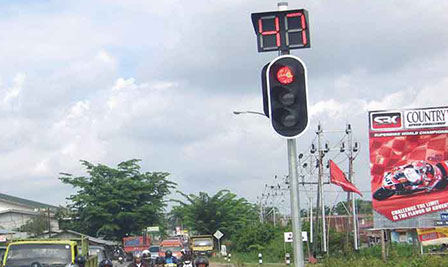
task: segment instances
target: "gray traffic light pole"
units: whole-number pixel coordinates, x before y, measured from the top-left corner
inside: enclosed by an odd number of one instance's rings
[[[289,170],[290,194],[291,208],[292,224],[293,236],[294,258],[294,263],[296,267],[304,267],[303,251],[302,244],[303,244],[302,237],[301,221],[300,210],[300,205],[298,185],[297,164],[297,154],[296,139],[287,139],[288,155]]]
[[[301,222],[300,207],[299,189],[298,182],[298,176],[297,169],[298,171],[297,160],[297,151],[296,138],[292,139],[287,139],[288,161],[289,173],[290,191],[291,211],[292,223],[293,239],[293,243],[294,263],[295,267],[304,267],[303,247]],[[283,11],[288,9],[288,2],[278,2],[278,10]],[[281,51],[280,54],[283,55],[288,55],[290,51]]]

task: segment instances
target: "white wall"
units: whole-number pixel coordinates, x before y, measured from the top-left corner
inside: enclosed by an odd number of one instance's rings
[[[32,208],[20,205],[7,202],[0,200],[0,211],[12,209],[23,210],[30,211],[34,211],[34,209]]]
[[[7,212],[9,213],[0,214],[0,228],[10,230],[15,230],[23,225],[29,220],[36,215],[20,214],[12,212]],[[53,219],[51,219],[51,229],[54,230],[59,230],[57,220]]]

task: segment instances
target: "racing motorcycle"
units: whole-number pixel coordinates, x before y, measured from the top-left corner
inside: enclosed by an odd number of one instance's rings
[[[423,161],[416,161],[405,165],[399,166],[384,174],[381,187],[374,192],[373,197],[374,199],[379,201],[387,199],[395,195],[409,195],[414,193],[423,191],[430,192],[437,190],[444,189],[448,183],[448,161],[445,161],[433,164]]]

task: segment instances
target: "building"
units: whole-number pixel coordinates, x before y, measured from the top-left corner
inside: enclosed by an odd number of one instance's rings
[[[38,202],[17,197],[5,194],[0,193],[0,229],[13,231],[19,228],[31,219],[42,214],[47,214],[50,218],[50,228],[54,230],[59,230],[58,223],[54,215],[58,207]]]

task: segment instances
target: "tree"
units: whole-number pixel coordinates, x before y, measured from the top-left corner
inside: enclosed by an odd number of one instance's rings
[[[63,183],[72,185],[78,192],[66,198],[72,202],[69,206],[72,220],[67,227],[94,236],[101,236],[111,239],[118,240],[127,235],[140,234],[142,230],[148,226],[155,225],[164,226],[164,220],[163,212],[166,206],[165,198],[176,185],[167,179],[169,174],[165,172],[140,172],[139,160],[134,159],[117,164],[117,168],[112,168],[101,164],[95,165],[87,161],[81,161],[87,172],[87,176],[74,177],[70,174],[62,173],[60,179]]]
[[[279,236],[283,237],[283,233],[280,227],[275,227],[269,223],[262,223],[258,221],[255,221],[246,225],[240,230],[235,233],[232,237],[233,244],[235,244],[234,247],[237,251],[245,252],[254,251],[260,252],[260,251],[264,250],[271,240],[275,239],[275,237]]]
[[[173,207],[170,221],[180,223],[199,234],[213,234],[216,230],[220,230],[228,238],[245,225],[258,219],[255,206],[249,203],[243,198],[239,198],[234,194],[227,190],[222,190],[210,197],[207,193],[201,192],[197,195],[192,194],[188,195],[179,192],[187,201],[173,200],[180,205]]]
[[[372,202],[370,201],[360,199],[356,199],[357,213],[360,214],[372,214]],[[349,209],[351,204],[351,201],[349,206],[346,201],[340,201],[334,208],[333,214],[343,215],[347,215],[347,209]]]
[[[38,215],[32,218],[25,223],[25,224],[17,229],[21,232],[26,232],[34,236],[42,235],[44,232],[49,230],[49,218],[45,212],[43,212]]]

